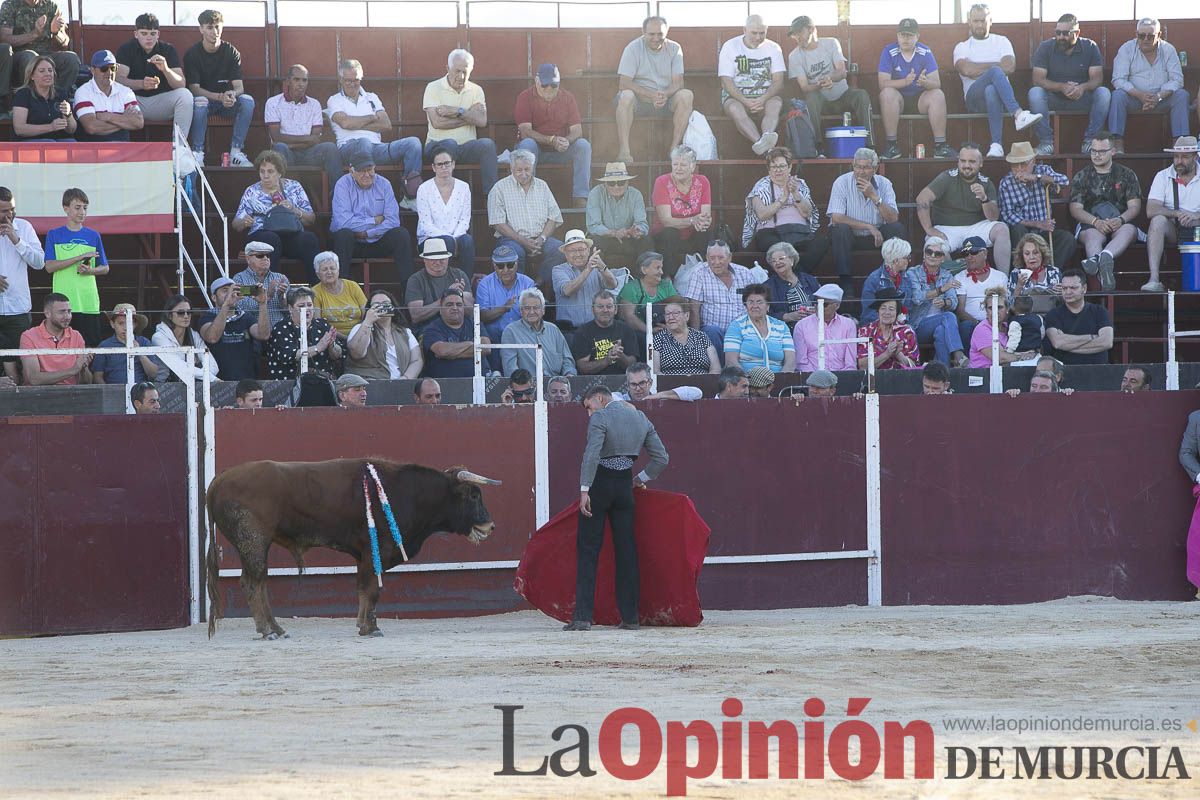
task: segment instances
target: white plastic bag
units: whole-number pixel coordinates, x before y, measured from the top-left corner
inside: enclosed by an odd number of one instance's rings
[[[716,138],[705,116],[697,111],[693,111],[689,119],[688,125],[682,143],[695,151],[697,160],[704,161],[718,159]]]
[[[705,261],[697,254],[689,254],[685,256],[683,263],[678,270],[673,282],[677,292],[680,296],[689,297],[688,291],[690,284],[691,277],[696,269],[705,264]]]

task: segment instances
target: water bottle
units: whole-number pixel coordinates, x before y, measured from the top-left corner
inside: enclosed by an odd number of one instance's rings
[[[1196,226],[1193,230],[1193,242],[1200,242],[1200,226]]]

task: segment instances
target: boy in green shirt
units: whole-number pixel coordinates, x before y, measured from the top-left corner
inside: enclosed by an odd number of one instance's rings
[[[89,201],[87,196],[80,188],[70,188],[63,193],[62,203],[68,224],[48,231],[45,241],[45,270],[52,275],[52,290],[69,298],[73,314],[72,326],[81,333],[88,347],[95,347],[108,335],[103,326],[96,276],[108,274],[109,268],[99,233],[83,225],[87,217]]]

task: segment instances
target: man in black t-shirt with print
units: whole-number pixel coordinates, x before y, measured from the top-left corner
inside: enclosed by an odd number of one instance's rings
[[[1049,354],[1054,356],[1065,364],[1107,364],[1114,341],[1114,328],[1109,314],[1102,306],[1085,302],[1086,278],[1081,270],[1071,269],[1064,272],[1060,283],[1064,303],[1044,316],[1046,335],[1051,347]]]
[[[632,328],[622,321],[615,319],[616,305],[613,291],[603,290],[595,294],[592,305],[593,319],[579,326],[572,335],[571,348],[580,374],[624,374],[627,368],[637,360],[638,350],[637,338]]]

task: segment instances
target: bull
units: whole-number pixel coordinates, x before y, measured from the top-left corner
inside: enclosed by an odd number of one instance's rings
[[[374,572],[363,490],[367,459],[341,459],[323,462],[249,462],[228,469],[214,479],[205,495],[208,520],[207,584],[212,607],[207,635],[214,636],[217,619],[223,615],[223,599],[219,589],[219,550],[214,531],[217,526],[237,551],[242,567],[240,583],[261,638],[273,640],[286,635],[272,614],[266,585],[268,552],[273,543],[290,550],[302,574],[304,552],[313,547],[325,547],[348,554],[357,561],[358,631],[360,636],[381,636],[375,616],[380,589]],[[478,487],[502,483],[455,466],[442,472],[425,466],[371,459],[387,495],[409,558],[415,557],[427,537],[440,532],[464,535],[476,546],[486,539],[495,528]],[[370,481],[382,566],[387,570],[404,558],[390,534],[375,491],[374,482]]]

